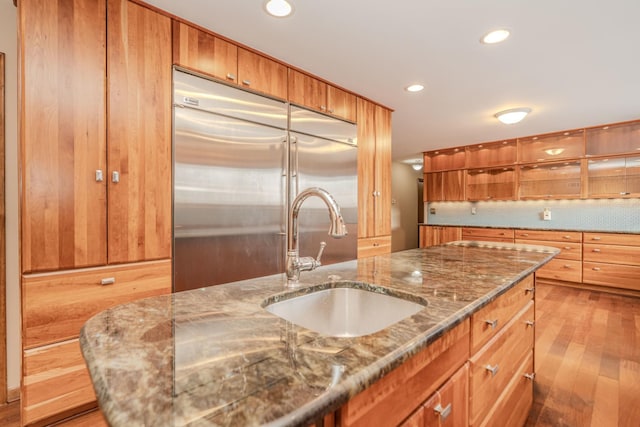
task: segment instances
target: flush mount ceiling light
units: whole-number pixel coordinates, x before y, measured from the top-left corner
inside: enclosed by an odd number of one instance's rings
[[[413,165],[412,163],[412,168],[417,171],[421,170],[423,166],[422,163],[414,163]]]
[[[525,118],[532,110],[529,108],[516,108],[512,109],[501,111],[495,114],[495,117],[503,123],[506,124],[514,124],[519,122]]]
[[[420,84],[413,84],[406,87],[405,90],[409,92],[419,92],[423,90],[424,88],[424,86]]]
[[[499,29],[498,30],[494,30],[488,33],[481,38],[481,43],[486,44],[494,44],[499,43],[505,40],[509,37],[510,33],[507,29]]]
[[[269,0],[264,3],[264,7],[267,12],[271,15],[275,17],[287,17],[293,12],[293,8],[291,4],[285,0]]]

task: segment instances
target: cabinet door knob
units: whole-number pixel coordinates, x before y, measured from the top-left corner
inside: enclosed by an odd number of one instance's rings
[[[326,106],[324,105],[320,105],[320,110],[324,111],[327,110]]]
[[[534,373],[527,373],[523,374],[523,377],[531,381],[533,381],[535,377],[536,374]]]
[[[498,325],[498,319],[493,319],[495,320],[485,320],[485,323],[491,327],[493,329],[495,329]]]
[[[103,175],[103,171],[101,170],[96,170],[95,173],[95,178],[96,182],[101,182],[104,180]]]
[[[100,284],[104,286],[105,285],[110,285],[115,283],[115,277],[110,277],[108,278],[104,278],[102,279]]]
[[[440,417],[441,423],[444,423],[446,419],[447,419],[451,412],[451,402],[450,404],[443,408],[441,404],[439,404],[435,407],[434,408],[434,412]]]
[[[494,366],[488,365],[484,366],[486,370],[491,373],[492,377],[495,377],[499,370],[499,365],[497,364]]]
[[[112,174],[112,182],[115,183],[119,183],[120,181],[120,175],[118,171],[113,171]]]
[[[226,78],[229,80],[233,80],[234,82],[236,78],[235,74],[231,73],[227,73]]]
[[[524,323],[528,326],[534,327],[533,326],[535,325],[535,321],[528,320]]]
[[[247,79],[243,80],[242,83],[244,85],[249,86],[251,85],[251,81]]]

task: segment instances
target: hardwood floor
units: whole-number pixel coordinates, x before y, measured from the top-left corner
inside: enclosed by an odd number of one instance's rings
[[[619,296],[593,291],[547,285],[536,285],[537,305],[535,366],[537,374],[534,387],[534,404],[526,423],[526,427],[636,427],[640,425],[640,298]],[[0,426],[19,427],[19,404],[0,406]],[[94,412],[61,425],[71,427],[105,425],[100,413]]]
[[[635,427],[640,425],[640,298],[618,296],[592,291],[546,285],[536,285],[536,350],[535,355],[536,379],[534,385],[534,405],[526,423],[527,427],[557,426],[586,427],[606,427],[610,426]]]

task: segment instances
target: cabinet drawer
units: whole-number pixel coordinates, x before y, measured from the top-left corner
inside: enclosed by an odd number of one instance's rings
[[[78,337],[81,326],[92,316],[112,306],[138,299],[171,292],[171,260],[149,262],[43,274],[23,275],[22,280],[23,304],[23,348],[31,348]]]
[[[640,246],[625,246],[617,245],[595,244],[589,244],[585,243],[583,246],[583,257],[584,261],[629,265],[640,266]]]
[[[582,243],[575,243],[555,241],[531,240],[520,239],[516,238],[516,243],[531,245],[539,245],[552,247],[562,250],[554,259],[559,259],[574,260],[578,261],[582,260]]]
[[[509,383],[528,354],[532,351],[534,342],[534,327],[530,322],[534,322],[534,305],[532,300],[528,305],[511,320],[483,349],[470,359],[470,425],[477,425],[485,418]]]
[[[23,369],[24,375],[22,389],[22,423],[26,425],[46,420],[52,422],[66,417],[73,413],[77,413],[97,406],[96,399],[91,381],[80,348],[78,339],[69,341],[37,349],[25,351],[23,355]]]
[[[517,370],[511,381],[492,409],[484,420],[479,424],[481,427],[490,426],[523,426],[527,418],[533,403],[533,375],[534,371],[533,360],[533,351],[529,353],[524,361]]]
[[[340,410],[340,423],[341,427],[354,426],[366,426],[379,425],[382,419],[386,425],[398,425],[404,420],[432,394],[465,363],[469,355],[469,322],[466,320],[444,335],[380,380],[347,402]]]
[[[424,423],[420,427],[461,426],[468,426],[468,364],[465,364],[424,404]]]
[[[514,236],[514,229],[481,228],[464,227],[462,230],[462,236],[463,240],[488,240],[488,238],[499,239],[510,239],[509,241],[513,242]],[[490,240],[493,241],[504,241],[502,240]]]
[[[519,239],[540,240],[562,242],[582,242],[582,233],[580,232],[551,231],[544,230],[515,230],[515,238]]]
[[[385,236],[381,237],[365,238],[358,239],[357,257],[362,258],[374,256],[379,255],[387,254],[391,252],[391,236]]]
[[[591,243],[606,244],[628,246],[640,246],[640,234],[628,234],[606,233],[584,233],[584,243]]]
[[[580,283],[582,280],[582,262],[573,260],[561,259],[553,259],[547,263],[547,264],[536,271],[536,277],[545,278]]]
[[[471,316],[471,352],[474,353],[483,345],[496,335],[509,320],[532,300],[534,287],[533,275],[530,275],[505,293]]]
[[[602,285],[634,290],[640,290],[640,266],[631,266],[615,264],[597,263],[584,261],[583,266],[583,283]]]

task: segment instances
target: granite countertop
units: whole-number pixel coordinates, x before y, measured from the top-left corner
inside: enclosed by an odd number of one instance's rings
[[[431,226],[450,227],[473,228],[500,229],[526,230],[541,231],[555,231],[560,232],[564,231],[571,232],[597,233],[618,234],[640,234],[640,229],[636,230],[608,230],[598,229],[574,228],[576,229],[568,228],[531,227],[501,226],[497,225],[457,224],[440,224],[419,222],[417,226]]]
[[[286,278],[283,274],[145,299],[114,307],[91,318],[82,328],[80,342],[103,413],[111,426],[172,426],[307,425],[339,407],[433,341],[551,259],[559,250],[550,247],[470,242],[456,242],[446,245],[406,251],[321,267],[313,272],[302,272],[300,289],[285,289]],[[363,282],[382,286],[387,293],[404,293],[429,302],[426,309],[374,334],[350,338],[326,337],[286,321],[262,309],[262,302],[279,294],[302,292],[313,284]]]

